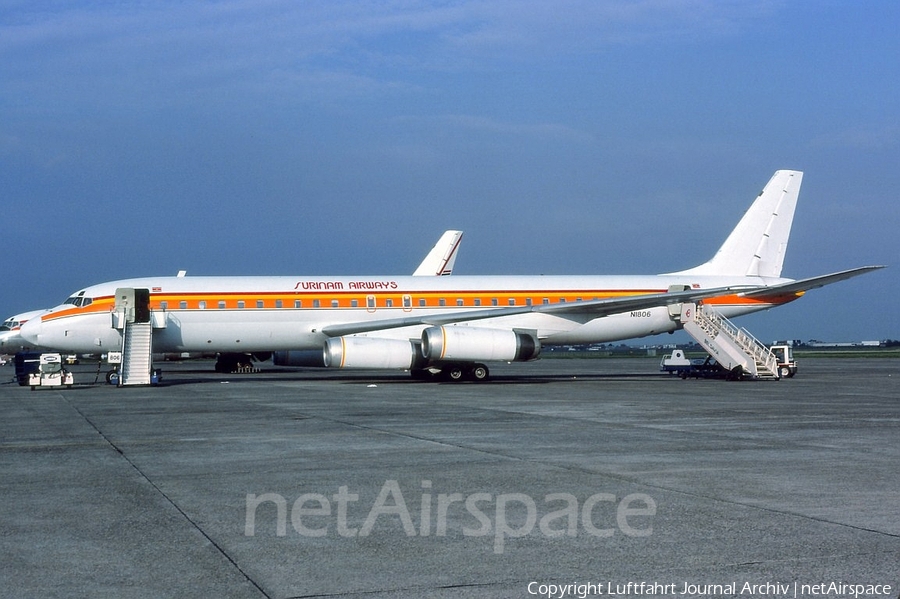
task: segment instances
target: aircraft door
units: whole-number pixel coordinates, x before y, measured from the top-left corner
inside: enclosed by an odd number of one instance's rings
[[[123,317],[125,322],[132,323],[146,323],[150,322],[150,294],[149,289],[121,288],[117,288],[115,298],[115,312]]]
[[[139,323],[149,323],[151,318],[150,303],[150,294],[149,289],[143,288],[134,289],[135,307],[135,318],[134,322]]]

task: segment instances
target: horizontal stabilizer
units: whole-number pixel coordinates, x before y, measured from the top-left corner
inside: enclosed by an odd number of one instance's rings
[[[865,266],[820,276],[803,279],[744,292],[739,294],[744,297],[759,299],[782,296],[792,294],[800,294],[806,291],[822,287],[829,284],[841,281],[870,272],[884,268],[881,264],[873,266]]]

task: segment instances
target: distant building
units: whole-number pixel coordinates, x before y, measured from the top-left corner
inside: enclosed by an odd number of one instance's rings
[[[821,348],[842,348],[865,347],[880,347],[883,342],[875,340],[871,341],[847,342],[824,342],[815,340],[811,340],[806,344],[808,347]]]

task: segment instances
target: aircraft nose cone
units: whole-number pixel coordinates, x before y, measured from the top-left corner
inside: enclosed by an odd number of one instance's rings
[[[19,345],[21,342],[21,338],[18,330],[13,331],[6,331],[0,332],[0,349],[6,350],[8,348]]]
[[[39,339],[42,328],[42,320],[39,316],[34,318],[30,319],[21,326],[19,330],[19,337],[26,342],[35,345],[39,345]]]

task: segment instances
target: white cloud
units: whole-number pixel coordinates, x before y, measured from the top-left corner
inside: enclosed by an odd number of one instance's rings
[[[771,12],[770,4],[755,2],[715,2],[711,0],[571,1],[434,2],[400,1],[382,3],[243,1],[207,3],[156,3],[104,2],[52,10],[29,4],[12,11],[0,28],[0,54],[23,65],[36,66],[42,63],[59,71],[67,67],[109,68],[111,76],[128,68],[140,71],[148,67],[183,69],[183,64],[215,68],[223,62],[259,68],[277,66],[302,70],[329,65],[351,71],[382,67],[452,69],[461,59],[471,64],[548,59],[561,54],[596,51],[610,44],[637,43],[651,39],[721,34],[749,24],[751,20]]]

